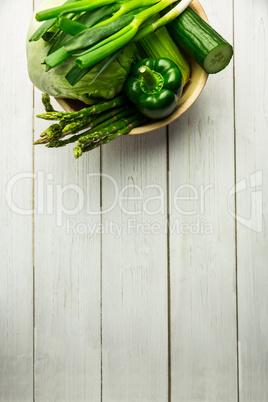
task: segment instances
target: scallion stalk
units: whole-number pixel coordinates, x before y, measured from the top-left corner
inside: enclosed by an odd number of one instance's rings
[[[73,36],[77,35],[86,29],[88,29],[89,28],[85,25],[79,22],[71,20],[71,19],[64,17],[59,17],[57,23],[57,24],[62,31],[72,36]]]
[[[87,68],[82,69],[76,64],[67,74],[65,77],[69,83],[73,86],[81,80],[84,76],[90,72],[93,67]],[[111,64],[120,54],[123,50],[124,49],[121,49],[115,53],[111,55],[104,65],[103,65],[98,73],[95,77],[88,85],[92,85],[97,79]]]
[[[97,24],[100,21],[114,13],[120,8],[120,5],[116,4],[111,4],[113,5],[104,6],[95,10],[84,13],[77,18],[76,21],[90,28]],[[47,55],[51,54],[63,46],[70,40],[72,36],[63,32],[62,32],[58,39],[56,41],[52,46]]]
[[[129,24],[133,20],[133,16],[129,15],[125,15],[113,22],[102,27],[95,27],[88,29],[82,31],[82,32],[71,39],[61,48],[46,57],[45,60],[46,65],[51,68],[55,67],[72,56],[75,52],[77,50],[86,48],[100,42],[100,40],[108,37],[114,32],[116,33]],[[85,69],[92,66],[86,66]],[[108,56],[111,54],[109,52]]]
[[[75,35],[63,44],[64,46],[46,57],[45,62],[49,68],[53,68],[71,56],[77,56],[76,63],[80,69],[89,69],[112,54],[116,53],[131,41],[138,41],[176,18],[193,0],[182,0],[174,7],[162,17],[156,20],[152,18],[178,0],[133,0],[129,1],[125,0],[80,0],[73,4],[69,4],[42,11],[36,14],[36,19],[39,21],[59,17],[59,24],[65,25],[65,29],[67,32]],[[75,13],[79,15],[90,10],[99,10],[99,21],[91,28],[86,29],[82,26],[83,22],[73,23],[62,17],[65,14]],[[101,17],[101,12],[103,6],[113,7],[117,6],[116,11],[108,15],[104,16],[104,21]],[[80,29],[84,31],[76,34]],[[77,74],[78,69],[72,71]],[[187,76],[183,79],[187,82]],[[79,70],[78,76],[82,75]]]
[[[133,40],[142,24],[174,2],[176,0],[162,0],[156,4],[136,14],[133,20],[129,25],[125,27],[115,34],[96,45],[96,47],[92,48],[85,54],[77,58],[76,62],[80,68],[87,68],[93,66],[106,57],[115,52],[128,43]]]
[[[135,39],[137,41],[156,31],[158,29],[172,21],[176,18],[191,4],[193,0],[181,0],[178,5],[177,5],[159,19],[151,24],[141,29],[137,35]]]
[[[101,42],[89,50],[89,52],[77,58],[76,62],[80,68],[88,68],[93,66],[121,48],[130,42],[135,35],[138,29],[133,22],[122,29],[118,32],[107,39]]]
[[[92,10],[96,8],[110,4],[115,3],[115,1],[113,0],[94,0],[90,1],[86,0],[79,0],[76,5],[70,4],[65,4],[61,6],[56,7],[41,11],[37,13],[36,14],[36,20],[38,21],[42,21],[49,20],[49,19],[57,17],[57,16],[72,13],[79,13]]]
[[[31,37],[29,40],[30,42],[35,41],[36,41],[42,38],[44,34],[56,24],[57,20],[57,18],[53,18],[55,19],[51,19],[43,23],[35,32]],[[68,0],[63,4],[66,5],[70,5],[70,4],[75,2],[79,0]]]
[[[123,15],[127,14],[133,11],[137,13],[150,6],[155,4],[156,3],[160,1],[158,0],[139,0],[137,3],[137,0],[130,0],[121,4],[119,9],[107,20],[105,20],[97,24],[97,26],[102,26],[110,22],[115,20],[119,17]]]
[[[51,28],[54,26],[57,20],[58,19],[54,18],[44,22],[34,33],[29,40],[31,42],[36,41],[42,38],[45,33]]]

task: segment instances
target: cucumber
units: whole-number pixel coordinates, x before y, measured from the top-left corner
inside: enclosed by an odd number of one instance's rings
[[[192,9],[189,6],[181,15],[167,25],[168,30],[176,43],[181,47],[209,74],[214,74],[219,72],[225,68],[229,63],[233,55],[233,47],[224,39],[208,24]]]

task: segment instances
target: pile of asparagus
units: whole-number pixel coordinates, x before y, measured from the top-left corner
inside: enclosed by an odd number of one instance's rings
[[[42,100],[46,113],[36,116],[46,120],[58,120],[59,123],[53,124],[41,134],[40,139],[35,142],[35,145],[40,144],[46,144],[47,147],[61,147],[73,143],[77,141],[74,151],[75,158],[79,158],[84,153],[94,149],[122,135],[129,133],[132,129],[145,123],[146,119],[128,100],[125,96],[119,96],[111,100],[94,105],[72,113],[56,111],[51,104],[50,97],[46,94],[42,94]]]

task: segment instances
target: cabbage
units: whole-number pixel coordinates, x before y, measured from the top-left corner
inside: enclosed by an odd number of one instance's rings
[[[136,46],[133,44],[127,46],[124,50],[96,80],[90,86],[90,84],[107,60],[102,61],[97,65],[74,86],[71,86],[64,77],[75,64],[74,58],[69,59],[47,72],[46,67],[43,63],[46,56],[51,46],[52,45],[42,39],[35,42],[29,42],[29,39],[32,35],[42,23],[36,21],[35,13],[28,29],[26,51],[27,51],[28,73],[31,80],[34,85],[43,92],[59,98],[78,99],[88,104],[95,103],[97,98],[111,99],[122,90],[125,81],[129,73],[132,62],[136,60]],[[63,4],[64,0],[45,0],[36,11],[38,11]]]

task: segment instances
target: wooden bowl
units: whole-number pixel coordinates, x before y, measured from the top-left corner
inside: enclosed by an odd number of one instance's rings
[[[155,121],[146,125],[138,127],[132,130],[128,135],[132,135],[141,134],[155,130],[163,127],[173,122],[185,112],[196,100],[201,93],[207,81],[208,75],[192,58],[186,55],[188,61],[190,65],[191,71],[191,77],[189,83],[185,87],[182,95],[175,110],[171,115],[166,118],[161,120]],[[82,102],[74,100],[55,98],[59,104],[65,111],[69,112],[80,109],[85,106]],[[208,23],[208,19],[204,10],[198,0],[193,0],[191,7]]]

